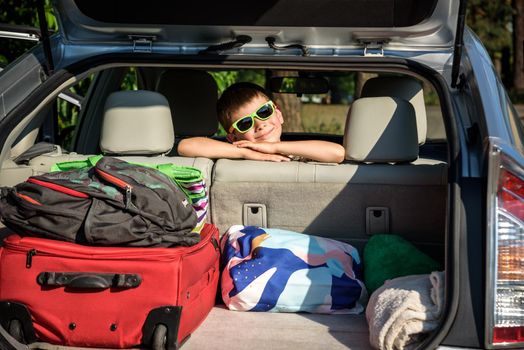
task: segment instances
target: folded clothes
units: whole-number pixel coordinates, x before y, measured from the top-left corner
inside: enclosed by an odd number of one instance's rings
[[[437,328],[443,307],[444,287],[444,272],[433,272],[430,274],[405,276],[386,281],[383,285],[372,294],[366,309],[366,316],[370,330],[369,337],[371,345],[380,350],[399,350],[416,348],[429,332]]]

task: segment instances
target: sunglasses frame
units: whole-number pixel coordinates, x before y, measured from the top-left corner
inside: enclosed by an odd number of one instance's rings
[[[256,111],[250,114],[240,118],[235,121],[230,127],[228,131],[230,133],[232,133],[234,129],[235,130],[243,134],[249,131],[254,127],[255,123],[254,119],[256,118],[263,121],[270,119],[275,113],[276,109],[276,106],[272,100],[269,100],[256,109]],[[237,125],[240,121],[245,119],[246,118],[251,118],[251,125],[247,130],[243,131],[239,130],[237,126]],[[272,109],[272,113],[267,117],[263,118],[258,115],[258,111],[263,107],[267,105],[269,105]]]

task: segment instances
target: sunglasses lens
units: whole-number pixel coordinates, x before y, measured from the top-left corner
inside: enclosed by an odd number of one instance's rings
[[[248,131],[253,125],[253,119],[250,117],[244,117],[237,122],[236,126],[239,131],[244,132]]]
[[[256,113],[259,119],[266,119],[270,117],[273,113],[274,112],[273,107],[270,103],[263,105]]]

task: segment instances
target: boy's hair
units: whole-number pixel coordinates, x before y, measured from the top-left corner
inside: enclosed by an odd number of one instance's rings
[[[246,82],[240,82],[232,85],[225,89],[217,103],[217,113],[219,121],[226,131],[230,128],[231,122],[231,114],[256,97],[259,96],[269,99],[264,89],[257,84]]]

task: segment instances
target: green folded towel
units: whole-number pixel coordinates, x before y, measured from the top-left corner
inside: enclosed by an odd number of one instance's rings
[[[408,275],[427,274],[432,272],[441,270],[440,264],[419,250],[412,244],[398,235],[388,234],[373,235],[364,248],[363,258],[364,272],[364,282],[369,293],[370,294],[382,285],[386,280]]]

